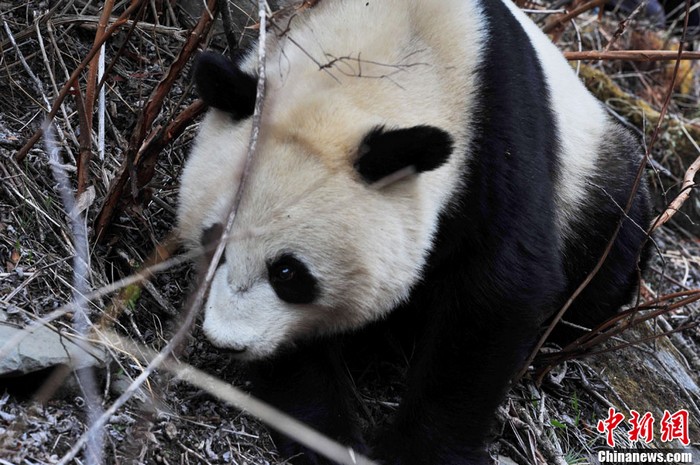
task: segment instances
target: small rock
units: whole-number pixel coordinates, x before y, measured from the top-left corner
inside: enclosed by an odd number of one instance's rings
[[[66,433],[72,430],[75,425],[75,423],[73,419],[66,418],[58,422],[55,428],[57,432],[62,433]]]
[[[171,441],[176,439],[177,437],[178,431],[176,427],[173,423],[168,423],[165,425],[164,432],[166,437]]]
[[[10,422],[14,421],[17,417],[16,415],[9,413],[4,412],[0,410],[0,419],[4,420],[5,421]]]
[[[0,362],[0,376],[7,375],[15,376],[34,372],[59,365],[66,365],[75,370],[92,366],[105,365],[107,358],[106,354],[102,349],[85,342],[76,343],[74,338],[62,332],[58,332],[47,327],[38,327],[30,330],[31,334],[26,335],[26,329],[4,322],[0,322],[0,341],[9,341],[15,338],[21,339]],[[13,314],[12,305],[7,309],[8,313]]]
[[[518,464],[508,457],[499,455],[497,459],[497,461],[498,465],[518,465]]]

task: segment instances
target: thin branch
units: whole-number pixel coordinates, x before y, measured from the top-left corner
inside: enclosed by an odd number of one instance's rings
[[[100,44],[100,51],[97,56],[93,58],[88,67],[88,76],[86,81],[85,106],[85,110],[88,127],[86,138],[87,147],[84,158],[82,155],[82,149],[80,159],[85,175],[82,177],[84,182],[78,186],[78,195],[81,195],[86,186],[89,172],[89,163],[92,153],[92,145],[91,141],[93,124],[92,123],[96,89],[104,74],[105,50],[105,43]],[[104,135],[105,103],[105,91],[104,87],[100,87],[99,92],[99,119],[98,142],[100,158],[104,159]],[[103,9],[98,23],[94,42],[98,43],[103,36],[114,6],[114,0],[106,0],[103,5]]]
[[[56,81],[56,77],[52,71],[44,43],[43,36],[39,27],[38,21],[35,25],[36,37],[38,42],[45,68],[50,80],[55,95],[58,95],[59,91]],[[61,104],[61,110],[67,128],[71,128],[70,118],[69,117],[66,110],[65,105]],[[52,33],[50,22],[47,25],[47,30],[55,50],[59,50]],[[75,146],[80,146],[74,131],[70,131],[66,130]],[[75,161],[75,157],[68,144],[64,144],[64,150],[68,153],[69,157],[72,161]],[[58,58],[61,65],[64,66],[64,63],[60,54],[57,54]],[[60,128],[57,124],[56,128],[60,135]],[[66,77],[68,77],[69,73],[66,73]]]
[[[680,53],[676,51],[644,50],[618,50],[616,51],[569,51],[563,53],[566,59],[571,61],[582,60],[589,60],[593,61],[606,60],[619,60],[641,62],[666,61],[677,60],[696,60],[700,59],[700,52],[696,51],[683,51]]]
[[[113,9],[114,4],[114,0],[106,0],[103,5],[102,13],[98,22],[97,28],[93,45],[100,43],[101,51],[99,55],[92,58],[88,66],[88,76],[86,81],[85,102],[85,107],[88,126],[92,129],[92,119],[96,90],[96,86],[98,82],[98,65],[99,57],[103,56],[104,50],[102,47],[105,42],[101,40],[105,33],[106,26]]]
[[[88,178],[88,166],[91,155],[91,137],[92,133],[87,110],[84,99],[83,100],[80,87],[78,83],[72,93],[75,99],[76,111],[78,117],[80,132],[79,137],[79,150],[78,157],[76,161],[77,169],[77,195],[81,196],[86,189]]]
[[[555,353],[538,355],[538,359],[549,364],[543,371],[547,371],[561,362],[589,353],[589,350],[621,334],[631,328],[670,313],[693,302],[700,300],[700,290],[696,290],[676,302],[659,307],[659,302],[670,300],[679,296],[684,293],[676,293],[658,297],[653,305],[647,303],[620,313],[611,318],[569,344],[560,351]],[[640,311],[655,308],[655,310],[640,316]]]
[[[11,44],[15,50],[17,56],[26,72],[34,84],[42,99],[47,109],[50,105],[48,98],[44,90],[44,87],[41,81],[32,70],[16,42],[12,33],[7,23],[3,17],[3,25]],[[65,141],[65,137],[61,129],[57,127],[57,131],[62,141]],[[71,157],[73,156],[71,152]]]
[[[675,197],[662,214],[657,217],[653,222],[653,226],[650,232],[653,232],[672,218],[690,196],[692,190],[695,186],[694,178],[700,167],[700,148],[687,131],[683,125],[679,126],[690,142],[696,149],[699,155],[686,171],[683,180],[679,194]]]
[[[106,113],[106,92],[104,86],[99,86],[98,107],[98,155],[100,160],[104,160],[105,150],[105,135]],[[97,81],[102,82],[105,75],[105,44],[102,44],[98,62],[98,70]]]
[[[125,25],[130,27],[135,26],[141,31],[143,31],[170,36],[183,43],[188,31],[184,29],[145,22],[133,20],[127,20]],[[85,29],[90,30],[97,29],[100,18],[96,16],[84,15],[64,15],[54,18],[50,21],[54,26],[71,25],[76,24]]]
[[[205,111],[206,107],[204,103],[201,99],[197,99],[173,118],[167,126],[156,131],[144,143],[142,148],[139,152],[139,173],[140,177],[150,179],[155,169],[156,161],[158,155],[167,145],[180,136],[193,120]]]
[[[613,36],[608,43],[605,48],[605,52],[611,51],[609,50],[614,44],[624,33],[629,23],[647,6],[648,0],[642,0],[632,12],[623,20],[618,23],[618,27],[614,33]]]
[[[551,367],[572,359],[598,355],[614,352],[625,348],[637,346],[651,342],[665,336],[670,336],[677,333],[695,328],[700,326],[700,322],[696,321],[682,324],[676,328],[647,336],[632,341],[624,342],[614,346],[601,349],[596,351],[581,350],[558,354],[562,356],[551,363],[548,369],[544,370],[538,379],[541,380]]]
[[[134,0],[118,19],[107,28],[102,38],[96,42],[81,63],[78,65],[62,88],[46,118],[48,122],[52,122],[60,108],[61,104],[70,91],[78,77],[90,61],[99,51],[102,45],[112,34],[126,23],[131,14],[140,8],[144,0]],[[16,162],[21,162],[43,134],[43,127],[38,129],[22,148],[14,155]]]
[[[660,133],[661,127],[661,123],[665,117],[676,83],[680,66],[680,57],[675,64],[668,92],[661,110],[658,121],[650,140],[647,151],[647,158],[651,158],[651,147],[657,139]],[[691,0],[686,0],[685,15],[683,31],[681,39],[679,42],[677,54],[678,58],[682,55],[684,46],[686,39],[688,27],[689,13],[691,5]],[[661,215],[654,220],[649,231],[654,231],[657,227],[658,222],[664,219],[664,215]],[[690,174],[686,173],[686,177],[690,176],[691,183],[694,178],[694,174],[697,169],[695,160],[689,169],[693,168]],[[689,196],[684,196],[680,202],[675,203],[676,211]],[[694,146],[697,148],[697,144],[692,140]]]
[[[218,0],[218,8],[220,12],[222,20],[224,32],[228,46],[228,53],[230,58],[234,59],[234,53],[237,48],[237,39],[234,30],[234,25],[232,15],[228,4],[228,0]]]
[[[69,177],[60,161],[59,150],[53,138],[52,126],[47,122],[44,128],[46,148],[49,158],[49,164],[59,193],[68,216],[76,254],[73,260],[73,306],[75,311],[73,321],[73,326],[77,333],[84,337],[92,330],[92,324],[87,314],[87,300],[85,296],[89,291],[88,277],[90,268],[89,263],[89,250],[85,220],[82,214],[78,209],[73,195]],[[94,373],[90,370],[82,370],[77,374],[85,397],[88,418],[91,422],[96,420],[101,414],[101,403]],[[86,461],[88,465],[98,465],[102,464],[103,436],[101,430],[95,430],[86,435],[87,448]]]
[[[581,14],[592,9],[600,6],[606,3],[608,0],[593,0],[589,2],[582,5],[568,13],[557,18],[550,23],[544,26],[542,30],[545,34],[553,31],[559,27],[564,25],[572,19],[577,17]]]
[[[338,443],[274,407],[253,397],[230,384],[192,366],[171,358],[162,362],[162,367],[181,379],[238,409],[253,415],[269,426],[290,437],[296,441],[321,454],[336,463],[347,465],[376,465],[374,462],[356,452],[351,448]],[[106,331],[102,336],[103,340],[111,346],[120,347],[122,351],[132,354],[139,354],[147,359],[153,360],[160,355],[147,347],[137,344],[110,331]]]
[[[176,59],[170,66],[163,77],[153,90],[148,100],[144,106],[130,138],[125,160],[120,172],[114,180],[104,201],[95,222],[95,233],[98,241],[106,238],[105,232],[118,210],[128,186],[132,189],[128,192],[130,202],[137,200],[140,191],[150,180],[152,174],[139,169],[143,159],[144,142],[155,120],[160,113],[166,97],[187,63],[209,31],[213,23],[209,10],[214,9],[216,5],[216,0],[209,0],[207,5],[198,22],[191,32],[186,43],[182,47]]]

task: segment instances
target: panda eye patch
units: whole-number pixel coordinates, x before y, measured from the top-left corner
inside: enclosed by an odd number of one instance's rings
[[[280,299],[288,303],[297,304],[303,304],[310,303],[317,297],[318,291],[318,286],[317,281],[311,274],[306,265],[291,254],[284,254],[267,265],[269,281],[275,292]]]

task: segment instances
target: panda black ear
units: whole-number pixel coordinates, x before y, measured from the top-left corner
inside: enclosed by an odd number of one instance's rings
[[[436,127],[423,125],[403,129],[387,130],[381,126],[374,129],[364,138],[359,150],[359,157],[354,166],[356,170],[366,182],[373,184],[390,176],[409,170],[418,173],[434,170],[444,164],[448,159],[453,149],[453,141],[451,136],[446,132]]]
[[[194,79],[198,94],[207,105],[230,113],[236,121],[252,116],[255,104],[257,79],[241,71],[239,67],[227,58],[221,55],[208,52],[202,52],[197,57],[194,67]]]

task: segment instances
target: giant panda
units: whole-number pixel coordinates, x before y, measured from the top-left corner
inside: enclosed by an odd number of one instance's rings
[[[496,409],[547,322],[597,264],[620,221],[621,226],[606,262],[564,318],[592,328],[632,298],[643,261],[650,210],[646,184],[641,181],[628,213],[624,213],[643,157],[639,143],[585,89],[560,52],[510,0],[322,0],[309,8],[289,8],[269,26],[266,48],[266,89],[258,141],[236,219],[204,307],[203,332],[214,345],[232,352],[248,370],[251,391],[313,427],[384,464],[485,464]],[[190,248],[205,250],[219,239],[240,181],[247,153],[255,102],[257,55],[253,48],[232,60],[206,52],[197,60],[194,76],[199,95],[209,106],[182,174],[178,213],[179,231]],[[401,402],[393,417],[374,431],[362,431],[356,405],[357,366],[384,356],[398,358],[406,369]],[[273,437],[280,454],[297,464],[326,463],[324,458],[279,434]]]

